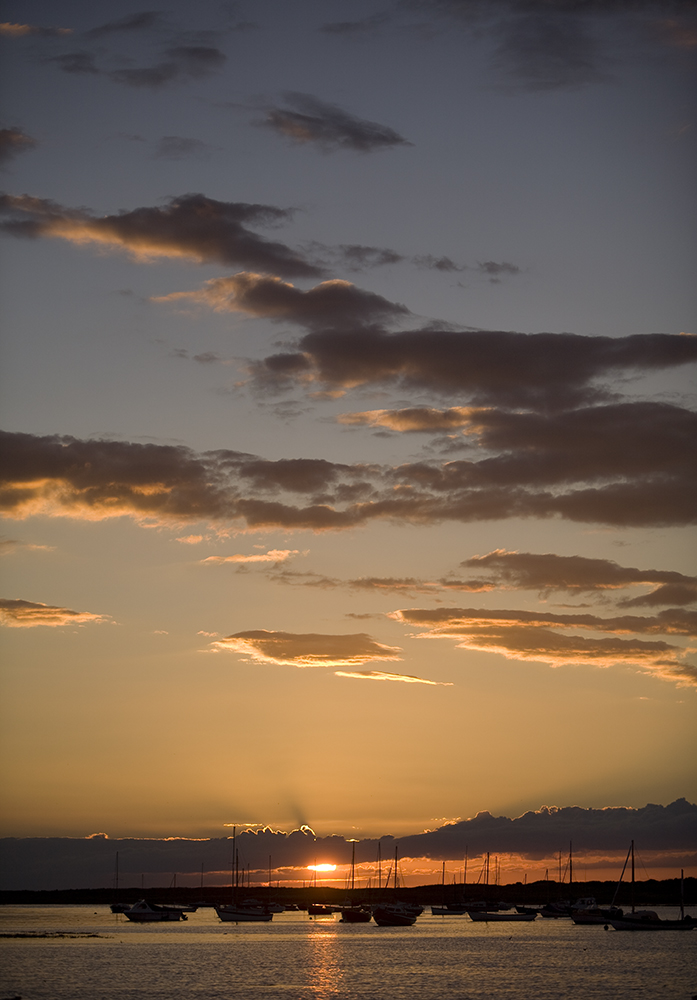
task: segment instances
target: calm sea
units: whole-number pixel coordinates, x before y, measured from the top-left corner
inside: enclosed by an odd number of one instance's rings
[[[0,999],[19,996],[26,1000],[260,1000],[368,1000],[373,997],[400,1000],[591,1000],[691,1000],[697,993],[697,931],[632,933],[576,926],[569,920],[537,920],[532,923],[489,925],[471,922],[467,916],[434,917],[426,911],[412,928],[380,928],[375,925],[342,925],[337,917],[311,919],[304,913],[275,914],[271,924],[223,925],[208,907],[190,915],[186,923],[137,926],[99,906],[4,906],[0,908]],[[675,916],[677,911],[661,908],[661,916]]]

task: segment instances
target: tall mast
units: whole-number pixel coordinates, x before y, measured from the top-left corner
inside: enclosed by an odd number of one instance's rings
[[[635,909],[634,897],[635,875],[635,868],[634,845],[634,839],[631,842],[631,878],[632,890],[631,897],[632,913]]]
[[[398,886],[398,876],[397,872],[398,866],[398,846],[395,846],[395,860],[394,883],[394,888],[396,893]]]
[[[570,840],[569,855],[569,896],[571,902],[572,890],[573,865],[572,854],[572,843]]]
[[[355,883],[355,840],[352,843],[352,851],[351,874],[351,890],[353,894]]]

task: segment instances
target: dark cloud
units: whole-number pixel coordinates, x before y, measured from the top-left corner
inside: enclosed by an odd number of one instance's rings
[[[322,530],[354,528],[375,520],[420,524],[558,515],[580,521],[620,526],[694,523],[697,513],[694,497],[694,474],[668,437],[663,448],[658,437],[644,449],[626,444],[627,460],[614,472],[607,462],[607,440],[598,433],[596,457],[584,439],[579,447],[579,470],[574,474],[573,451],[532,449],[472,461],[410,463],[395,467],[361,464],[341,464],[319,459],[288,459],[272,461],[227,450],[197,454],[183,447],[5,433],[0,439],[4,452],[5,479],[0,492],[0,503],[12,517],[36,513],[94,519],[125,515],[167,523],[183,521],[242,522],[252,529],[269,528]],[[605,429],[609,438],[614,430],[609,420]],[[642,441],[640,426],[635,440]]]
[[[694,45],[697,6],[693,0],[521,0],[402,0],[398,7],[402,15],[416,13],[436,20],[444,16],[454,19],[478,38],[487,38],[491,45],[491,56],[494,67],[514,84],[532,90],[570,89],[608,80],[617,62],[633,51],[643,57],[646,40],[675,47]]]
[[[375,660],[401,660],[400,649],[379,643],[364,633],[338,635],[322,634],[300,634],[263,630],[251,630],[234,634],[212,643],[213,648],[235,652],[257,662],[293,665],[299,667],[344,667],[357,666]]]
[[[667,806],[651,804],[641,808],[618,807],[599,809],[545,806],[512,819],[482,811],[474,817],[397,839],[387,835],[381,838],[383,857],[389,857],[398,843],[400,857],[462,862],[466,852],[470,859],[487,852],[512,853],[536,860],[556,856],[561,846],[573,841],[576,857],[593,852],[614,855],[612,863],[619,871],[631,840],[635,839],[645,859],[649,852],[658,852],[669,868],[681,867],[675,857],[665,858],[667,852],[693,853],[697,829],[697,806],[681,798]],[[220,873],[220,882],[229,882],[231,841],[228,837],[197,839],[112,839],[104,835],[81,838],[6,838],[0,842],[0,887],[5,890],[21,889],[42,890],[107,886],[117,851],[123,878],[140,885],[141,873],[147,872],[150,884],[168,886],[173,871],[199,876],[202,863],[207,873]],[[236,844],[243,864],[266,880],[270,855],[277,870],[288,868],[290,877],[305,879],[307,866],[315,863],[318,856],[333,863],[349,866],[354,846],[358,863],[375,864],[378,840],[365,838],[355,843],[339,836],[316,837],[308,827],[288,833],[268,829],[238,831]]]
[[[189,158],[197,159],[206,158],[216,147],[197,139],[174,136],[163,136],[158,141],[153,155],[154,159],[162,159],[175,161]]]
[[[369,34],[391,22],[391,15],[387,12],[380,12],[357,20],[351,21],[329,22],[322,25],[320,31],[328,34],[341,35],[354,35]]]
[[[99,75],[101,72],[95,63],[95,59],[93,54],[84,50],[80,50],[53,57],[47,58],[45,62],[57,64],[63,72],[76,75],[84,74],[91,75]]]
[[[505,264],[498,265],[492,262],[472,268],[455,262],[446,255],[437,256],[432,254],[407,255],[386,247],[380,247],[357,244],[342,244],[330,246],[314,241],[306,245],[307,251],[323,261],[342,268],[357,272],[375,268],[403,263],[409,263],[421,269],[435,270],[444,273],[459,273],[471,270],[484,274],[495,273],[482,270],[490,267],[496,269],[496,278],[490,277],[489,280],[501,281],[501,276],[517,273],[520,269],[513,265]]]
[[[105,23],[86,32],[86,37],[93,38],[100,38],[118,33],[128,33],[159,28],[163,23],[163,17],[160,11],[142,11]]]
[[[16,127],[0,129],[0,164],[5,164],[21,153],[28,151],[36,146],[37,142],[20,128]]]
[[[375,122],[361,119],[335,105],[320,100],[312,95],[288,91],[282,96],[289,107],[270,106],[261,124],[298,143],[314,143],[326,152],[344,149],[365,153],[401,145],[412,145],[392,129]]]
[[[440,394],[467,395],[473,402],[508,407],[567,409],[607,397],[593,382],[619,373],[634,374],[657,371],[697,360],[697,337],[654,334],[612,338],[546,333],[532,334],[498,331],[461,331],[426,329],[393,333],[372,329],[358,329],[348,332],[313,332],[299,340],[298,351],[285,378],[292,379],[292,371],[302,372],[302,382],[322,383],[326,388],[393,385],[407,390],[427,390]],[[257,365],[256,376],[262,386],[266,377],[279,378],[273,355]]]
[[[576,556],[563,556],[550,553],[540,554],[507,551],[502,549],[491,552],[483,556],[475,556],[461,563],[461,567],[486,573],[491,585],[500,589],[533,590],[545,595],[554,592],[577,594],[612,591],[638,585],[659,585],[656,590],[631,600],[620,601],[622,606],[654,606],[697,602],[697,577],[689,577],[677,572],[639,569],[621,566],[614,561]]]
[[[491,283],[500,283],[504,278],[519,274],[521,269],[517,266],[508,262],[485,261],[478,263],[477,268],[480,274],[488,278]]]
[[[41,626],[53,627],[71,625],[79,625],[92,622],[105,622],[110,616],[99,615],[86,612],[78,612],[67,608],[42,604],[19,599],[0,599],[0,624],[7,627],[26,628]]]
[[[408,315],[409,311],[405,306],[393,303],[375,293],[362,290],[349,282],[341,280],[325,281],[306,292],[272,275],[243,272],[228,277],[209,280],[199,291],[174,293],[154,300],[162,302],[192,301],[205,303],[218,310],[241,311],[254,316],[295,323],[311,329],[343,329],[363,326]]]
[[[204,77],[221,68],[226,61],[226,56],[217,47],[198,45],[180,45],[165,50],[163,59],[154,65],[138,68],[129,68],[111,71],[107,74],[111,80],[131,86],[140,87],[157,88],[169,83],[187,81]]]
[[[47,200],[27,196],[0,195],[0,215],[6,217],[0,229],[14,236],[35,237],[59,237],[79,244],[90,243],[126,250],[137,258],[170,257],[253,267],[283,275],[311,277],[321,275],[320,270],[284,244],[267,240],[248,229],[249,225],[268,225],[287,220],[292,215],[290,211],[266,205],[217,201],[200,194],[188,194],[170,200],[166,207],[144,207],[98,218],[83,210],[69,209]]]

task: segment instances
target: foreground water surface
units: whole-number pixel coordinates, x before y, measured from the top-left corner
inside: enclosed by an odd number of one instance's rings
[[[393,928],[339,923],[338,916],[310,919],[305,912],[275,914],[271,924],[222,924],[213,910],[201,908],[184,923],[136,925],[100,906],[1,906],[0,911],[0,1000],[21,996],[23,1000],[148,1000],[323,1000],[336,997],[341,1000],[457,998],[463,1000],[585,1000],[691,1000],[697,993],[697,932],[616,932],[599,926],[581,927],[567,919],[495,924],[472,923],[467,916],[434,917],[426,911],[411,928]],[[657,908],[662,916],[678,915],[670,908]]]

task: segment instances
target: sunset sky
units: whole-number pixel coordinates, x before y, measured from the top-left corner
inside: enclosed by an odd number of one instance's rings
[[[695,0],[281,0],[174,2],[153,11],[125,1],[2,4],[3,117],[0,123],[3,365],[2,505],[3,837],[225,837],[233,823],[356,837],[408,836],[483,812],[512,817],[546,806],[594,808],[697,801],[695,481],[695,51]]]

